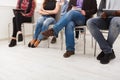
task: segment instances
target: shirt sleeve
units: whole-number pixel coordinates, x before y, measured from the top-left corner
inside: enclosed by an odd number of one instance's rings
[[[33,16],[36,5],[36,2],[33,0],[32,3],[32,7],[29,13],[25,14],[25,16],[30,17],[32,17]]]

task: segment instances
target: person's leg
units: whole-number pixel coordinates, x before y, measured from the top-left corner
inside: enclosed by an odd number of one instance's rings
[[[109,28],[109,31],[107,40],[109,44],[111,47],[112,48],[113,48],[113,44],[117,38],[120,33],[120,17],[114,17],[111,21]]]
[[[45,16],[41,16],[37,21],[37,22],[34,35],[33,34],[33,39],[29,42],[28,47],[32,47],[36,41],[41,31],[42,26],[45,19]]]
[[[21,24],[25,22],[31,22],[32,17],[31,19],[31,17],[26,17],[21,15],[23,14],[19,13],[15,15],[16,17],[16,25],[18,36],[18,42],[23,41],[23,38],[21,28]]]
[[[54,24],[55,23],[55,19],[52,17],[46,17],[45,21],[43,23],[43,25],[42,25],[40,34],[39,34],[37,39],[35,43],[34,44],[35,48],[36,47],[39,45],[40,41],[44,39],[45,38],[47,38],[41,34],[43,31],[48,30],[50,24]]]
[[[108,29],[108,26],[107,21],[103,20],[105,19],[97,18],[91,18],[93,19],[89,19],[87,22],[87,26],[90,32],[95,39],[98,43],[101,49],[104,53],[111,53],[112,51],[112,50],[108,43],[101,32],[100,33],[100,29]]]
[[[16,21],[16,17],[13,17],[13,32],[12,37],[16,38],[17,32]]]
[[[75,24],[72,20],[71,22],[69,22],[67,26],[65,28],[65,36],[66,40],[65,38],[66,48],[66,54],[65,52],[63,56],[66,58],[69,57],[74,54],[75,48],[74,35],[74,30]]]
[[[42,30],[42,27],[44,22],[46,18],[45,16],[41,16],[37,21],[37,22],[34,35],[33,38],[33,39],[37,39],[39,35]]]
[[[57,35],[60,30],[65,26],[67,26],[67,24],[71,21],[72,21],[79,25],[80,24],[86,23],[85,22],[85,18],[82,14],[81,15],[79,11],[72,10],[70,11],[63,16],[63,18],[62,18],[57,22],[53,28],[55,35]]]
[[[13,46],[17,45],[16,38],[17,33],[16,22],[15,18],[14,16],[12,22],[13,20],[13,31],[12,38],[9,44],[9,47],[15,47]]]
[[[90,32],[94,38],[95,38],[99,45],[102,51],[97,57],[98,61],[99,59],[102,64],[106,64],[109,63],[110,60],[115,58],[114,52],[113,51],[106,39],[104,37],[102,33],[101,31],[100,33],[100,29],[105,29],[109,27],[106,27],[110,25],[108,25],[110,21],[108,18],[108,22],[106,18],[106,20],[99,18],[91,18],[93,19],[89,19],[87,22],[88,30],[89,28]]]
[[[78,39],[79,37],[79,30],[77,29],[75,29],[75,38]]]
[[[63,16],[54,26],[53,29],[50,29],[44,32],[43,31],[43,35],[48,36],[46,37],[53,36],[55,35],[56,37],[57,35],[61,29],[63,29],[66,25],[67,27],[67,24],[71,21],[75,22],[80,24],[85,22],[85,18],[82,14],[81,15],[79,11],[72,10],[70,11]],[[53,30],[54,32],[52,35]]]

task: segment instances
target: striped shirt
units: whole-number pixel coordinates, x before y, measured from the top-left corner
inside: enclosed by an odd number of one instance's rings
[[[25,14],[26,17],[32,17],[33,16],[36,5],[35,0],[32,0],[32,7],[30,11],[30,12]],[[25,10],[25,13],[27,9],[29,4],[29,0],[23,0],[21,4],[21,9],[24,10]],[[18,9],[19,7],[20,0],[18,0],[16,8]]]

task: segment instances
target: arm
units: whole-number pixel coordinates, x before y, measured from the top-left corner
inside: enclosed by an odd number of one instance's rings
[[[44,15],[49,15],[47,12],[46,13],[43,7],[43,2],[39,11],[39,14]]]

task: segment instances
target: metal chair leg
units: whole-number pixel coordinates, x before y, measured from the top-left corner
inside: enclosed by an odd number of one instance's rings
[[[25,27],[23,23],[22,30],[23,34],[24,44],[25,46]]]
[[[10,42],[10,24],[12,23],[9,23],[8,26],[8,42]]]

